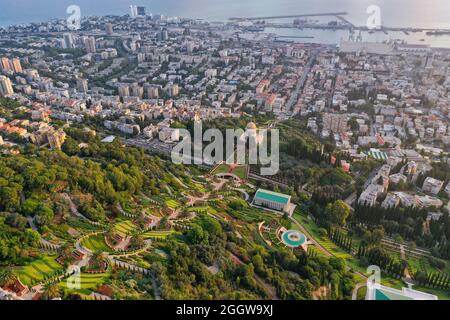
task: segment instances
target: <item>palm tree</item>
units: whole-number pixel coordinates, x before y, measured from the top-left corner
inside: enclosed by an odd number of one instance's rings
[[[15,276],[11,268],[5,268],[0,270],[0,287],[8,286],[11,282],[12,281],[14,280]]]
[[[62,297],[61,296],[60,289],[56,284],[52,284],[50,283],[45,285],[43,295],[42,293],[42,298],[45,300],[51,300]]]
[[[71,256],[73,249],[73,245],[69,243],[67,243],[63,245],[60,250],[61,254],[66,258]]]
[[[104,259],[104,256],[102,251],[95,251],[92,256],[91,259],[94,265],[100,264]]]
[[[105,233],[105,237],[110,241],[112,241],[114,238],[116,233],[115,226],[113,225],[108,225],[108,226]]]

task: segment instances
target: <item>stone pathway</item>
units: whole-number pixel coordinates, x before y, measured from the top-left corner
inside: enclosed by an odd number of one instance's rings
[[[102,226],[102,224],[98,222],[93,221],[88,218],[79,212],[77,208],[73,202],[70,196],[66,193],[62,193],[61,196],[61,197],[69,203],[70,209],[73,215],[74,215],[94,225],[101,226]]]
[[[232,190],[237,191],[243,194],[245,199],[245,201],[249,201],[250,197],[248,193],[243,189],[239,188],[229,188]]]
[[[364,282],[358,283],[355,287],[352,293],[352,300],[357,300],[357,294],[360,288],[365,287],[367,284],[365,280]]]
[[[40,238],[39,241],[41,245],[45,248],[50,249],[55,251],[59,250],[61,246],[48,241],[42,238]],[[34,217],[27,217],[28,222],[32,230],[37,231],[37,228],[34,221]]]

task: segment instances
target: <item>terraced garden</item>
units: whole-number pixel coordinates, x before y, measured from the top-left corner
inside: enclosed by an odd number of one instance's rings
[[[68,225],[76,229],[82,229],[90,231],[101,230],[101,227],[92,224],[83,220],[73,218],[72,216],[68,221]]]
[[[99,274],[93,274],[81,273],[80,276],[80,287],[79,289],[75,289],[69,288],[68,281],[70,284],[70,277],[69,280],[66,279],[62,281],[58,284],[61,288],[83,292],[83,290],[87,290],[87,293],[91,292],[88,290],[96,288],[97,286],[101,285],[110,277],[111,273],[109,270],[105,273]]]
[[[171,209],[176,209],[180,207],[182,205],[179,202],[173,199],[165,201],[166,206]]]
[[[193,183],[192,186],[196,191],[203,193],[207,192],[206,188],[201,184],[195,183]]]
[[[38,260],[37,260],[26,266],[20,267],[14,271],[15,273],[24,285],[32,285],[38,282],[40,282],[50,277],[63,270],[63,267],[55,261],[56,256],[45,256]]]
[[[275,230],[273,230],[267,233],[265,234],[267,234],[269,239],[272,243],[272,244],[276,246],[280,245],[281,241],[277,238]]]
[[[191,207],[186,209],[186,211],[191,212],[202,213],[209,212],[213,214],[217,213],[217,211],[213,208],[209,206],[204,206],[200,207]]]
[[[100,251],[101,252],[110,252],[111,250],[106,244],[104,239],[104,235],[102,234],[103,235],[99,235],[91,236],[86,238],[81,242],[82,246],[94,252]]]
[[[114,229],[120,236],[125,237],[125,236],[130,234],[138,228],[132,221],[128,220],[127,220],[119,223],[114,226]]]
[[[175,232],[175,231],[170,230],[168,231],[162,230],[160,231],[149,231],[142,234],[142,237],[145,239],[164,239],[168,236]]]

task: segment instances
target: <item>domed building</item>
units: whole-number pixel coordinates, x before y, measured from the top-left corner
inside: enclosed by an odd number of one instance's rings
[[[246,129],[245,133],[241,139],[243,140],[250,139],[254,139],[258,145],[259,144],[262,142],[263,138],[259,130],[254,122],[249,122],[246,127]]]
[[[246,129],[252,129],[257,130],[257,127],[255,123],[253,122],[249,122],[246,127]]]

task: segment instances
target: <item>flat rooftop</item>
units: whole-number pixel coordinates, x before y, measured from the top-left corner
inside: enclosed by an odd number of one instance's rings
[[[266,190],[262,189],[260,189],[256,192],[255,196],[255,200],[256,198],[264,200],[278,203],[283,205],[287,205],[289,202],[291,197],[287,195]]]
[[[385,290],[380,289],[376,289],[375,294],[375,300],[413,300],[413,298],[397,293],[389,292]]]
[[[101,141],[101,142],[106,143],[111,143],[115,140],[115,136],[111,135],[106,137],[102,140]]]
[[[366,300],[438,300],[438,297],[432,294],[426,293],[427,292],[418,291],[408,287],[408,288],[404,287],[400,290],[378,284],[372,284],[368,283],[367,290]]]

